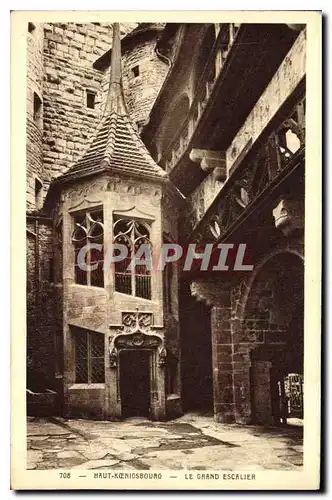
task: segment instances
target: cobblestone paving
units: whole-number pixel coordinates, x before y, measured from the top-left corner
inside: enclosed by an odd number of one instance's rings
[[[82,420],[67,420],[59,418],[43,419],[28,417],[28,464],[27,469],[71,469],[160,470],[165,469],[178,470],[182,469],[195,470],[299,470],[303,464],[302,427],[296,426],[265,428],[254,426],[229,425],[216,423],[211,417],[188,414],[175,420],[163,423],[134,418],[118,422]]]

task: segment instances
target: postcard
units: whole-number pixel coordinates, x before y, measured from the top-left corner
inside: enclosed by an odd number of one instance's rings
[[[125,12],[115,11],[13,11],[12,16],[11,72],[12,148],[12,340],[11,347],[12,423],[11,488],[17,490],[314,490],[320,488],[321,216],[322,197],[321,104],[322,64],[321,13],[312,11]]]

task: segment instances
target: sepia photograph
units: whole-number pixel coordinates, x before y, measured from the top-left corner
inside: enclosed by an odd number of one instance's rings
[[[306,370],[305,295],[306,218],[310,196],[320,198],[319,188],[308,193],[307,171],[314,166],[320,175],[321,166],[307,163],[307,82],[308,27],[299,13],[295,22],[275,22],[273,12],[265,19],[224,22],[168,22],[130,22],[109,22],[108,18],[44,21],[25,13],[26,77],[24,83],[26,106],[25,131],[25,171],[19,173],[25,184],[26,247],[26,275],[19,286],[26,289],[26,314],[23,318],[25,356],[21,368],[25,385],[24,406],[26,460],[23,468],[29,472],[56,473],[63,489],[75,478],[76,487],[110,488],[131,483],[130,488],[142,488],[141,480],[158,487],[158,480],[167,480],[170,489],[186,489],[193,480],[197,489],[254,489],[261,473],[297,472],[291,489],[301,489],[300,473],[304,474],[304,435],[308,424],[305,407],[314,390]],[[320,322],[317,294],[311,304],[317,326]],[[312,293],[320,279],[320,270],[312,275]],[[319,347],[308,363],[319,366]],[[313,13],[313,19],[320,28],[321,15]],[[319,405],[314,418],[319,427]],[[273,485],[283,489],[287,482]],[[314,332],[319,343],[320,330]]]

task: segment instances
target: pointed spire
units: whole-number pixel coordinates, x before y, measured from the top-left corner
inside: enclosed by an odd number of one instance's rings
[[[105,115],[114,109],[118,102],[118,98],[122,96],[122,83],[121,60],[121,51],[120,28],[120,23],[113,23],[113,36],[112,47],[111,62],[110,77],[110,81],[107,99],[104,113]]]
[[[103,116],[90,143],[83,154],[73,166],[62,175],[62,179],[76,178],[95,174],[110,169],[118,173],[137,176],[141,178],[143,176],[156,179],[168,178],[166,172],[158,165],[153,160],[133,126],[126,106],[122,84],[120,27],[118,22],[113,24],[113,39],[111,59],[111,70],[109,87]]]

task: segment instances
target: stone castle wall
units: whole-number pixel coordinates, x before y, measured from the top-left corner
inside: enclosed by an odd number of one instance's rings
[[[29,306],[27,310],[27,349],[28,365],[33,376],[28,378],[28,388],[37,392],[46,388],[53,389],[57,361],[54,356],[56,337],[62,326],[61,298],[62,298],[61,288],[56,287],[52,280],[53,260],[53,245],[52,226],[49,221],[30,219],[27,225],[27,302]]]
[[[44,70],[43,63],[43,27],[37,24],[31,27],[27,34],[27,113],[26,117],[27,137],[26,151],[27,165],[27,188],[26,193],[28,210],[36,210],[35,189],[35,181],[36,177],[41,181],[43,178],[43,148],[42,144],[43,124],[43,105],[42,107]],[[34,117],[34,102],[39,99],[41,103],[38,116]]]
[[[102,114],[108,88],[110,69],[103,71],[94,68],[92,64],[112,46],[112,24],[86,23],[88,24],[54,23],[37,26],[33,34],[28,33],[28,104],[28,136],[27,140],[28,160],[28,198],[29,208],[35,209],[35,174],[43,184],[43,200],[51,180],[67,170],[83,153],[97,126]],[[157,33],[152,32],[148,38],[135,43],[123,54],[123,74],[124,90],[129,112],[135,124],[143,123],[146,119],[168,71],[168,66],[158,58],[154,50]],[[33,92],[35,88],[42,102],[42,115],[37,124],[33,122]],[[121,24],[121,35],[124,36],[135,27],[136,23]],[[87,106],[87,92],[95,93],[95,104],[93,110]],[[133,68],[139,65],[139,75],[135,76]]]

